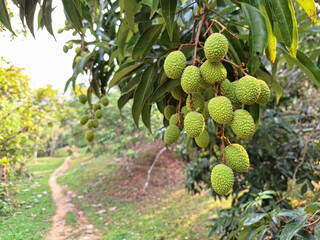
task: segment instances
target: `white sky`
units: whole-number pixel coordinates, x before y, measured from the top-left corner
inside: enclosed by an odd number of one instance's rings
[[[72,62],[75,55],[74,50],[76,46],[74,45],[72,49],[67,52],[69,53],[64,53],[62,49],[64,44],[69,40],[79,36],[72,37],[72,30],[63,32],[62,34],[58,34],[57,30],[64,27],[65,18],[61,1],[53,1],[53,8],[56,7],[52,14],[53,24],[53,30],[57,41],[48,33],[46,29],[41,30],[37,30],[37,16],[39,8],[38,6],[35,16],[35,40],[29,30],[26,38],[21,34],[13,40],[11,42],[10,37],[3,36],[5,35],[9,36],[9,34],[0,33],[0,54],[6,61],[10,61],[10,64],[18,67],[25,68],[24,74],[28,75],[31,80],[30,86],[33,88],[44,87],[48,84],[52,85],[62,93],[64,89],[65,83],[72,74]],[[21,29],[20,21],[14,18],[12,24],[13,29]],[[17,12],[17,8],[12,8],[13,12]]]

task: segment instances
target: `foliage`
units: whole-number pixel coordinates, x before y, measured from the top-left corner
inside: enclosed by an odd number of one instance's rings
[[[265,191],[257,194],[253,194],[254,199],[242,205],[243,212],[239,209],[241,208],[224,210],[218,212],[218,218],[212,220],[214,224],[209,235],[213,236],[218,232],[221,239],[264,239],[268,238],[277,239],[290,239],[294,238],[307,239],[314,239],[318,237],[320,232],[319,217],[319,210],[320,206],[318,201],[296,209],[287,208],[291,206],[286,204],[286,207],[277,204],[276,197],[277,193],[273,191]]]

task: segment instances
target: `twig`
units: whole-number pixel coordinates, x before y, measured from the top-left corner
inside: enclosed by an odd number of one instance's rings
[[[280,228],[274,221],[272,217],[266,210],[263,206],[260,207],[266,212],[270,219],[273,223],[277,229],[281,229]]]
[[[175,13],[178,14],[179,14],[186,9],[192,5],[196,3],[197,2],[193,2],[191,3],[185,7],[180,10]]]
[[[19,108],[20,108],[21,105],[14,108],[14,109],[5,116],[2,118],[1,123],[3,121],[8,117],[16,110]]]
[[[203,15],[200,23],[199,26],[196,37],[195,42],[194,54],[193,59],[193,65],[196,65],[197,61],[196,62],[197,56],[197,47],[199,43],[199,40],[201,29],[205,19],[206,19],[207,15],[207,11],[205,8],[205,12],[204,15]]]
[[[28,129],[27,125],[26,127],[24,127],[21,129],[15,134],[11,136],[6,139],[1,143],[2,145],[5,144],[10,140],[14,138],[20,134],[27,131]]]
[[[165,147],[161,149],[158,153],[155,159],[152,164],[148,170],[148,172],[147,179],[144,186],[143,191],[145,193],[147,188],[149,184],[150,178],[151,173],[156,163],[159,159],[161,154],[168,148]],[[170,148],[169,149],[170,151]]]
[[[248,27],[242,25],[237,23],[230,20],[229,20],[223,16],[219,14],[213,10],[210,10],[208,11],[212,12],[216,15],[223,19],[229,23],[239,26],[244,28],[249,29]]]
[[[242,68],[245,66],[243,62],[242,65],[243,66],[240,66],[226,59],[223,59],[221,60],[232,65],[237,69],[235,70],[240,70],[245,76],[249,75],[247,73],[248,69],[246,68]]]

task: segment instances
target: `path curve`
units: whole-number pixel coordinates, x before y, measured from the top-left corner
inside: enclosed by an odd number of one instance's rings
[[[62,188],[57,182],[57,178],[61,175],[68,170],[72,163],[71,157],[67,157],[61,166],[54,171],[54,173],[50,176],[49,183],[52,193],[52,197],[56,206],[56,213],[52,219],[53,223],[49,233],[45,240],[60,240],[75,239],[82,240],[84,239],[91,240],[102,239],[99,235],[96,230],[92,229],[86,217],[82,211],[77,210],[69,197],[63,194]],[[72,228],[71,226],[66,224],[66,216],[68,212],[74,212],[77,216],[77,229]]]

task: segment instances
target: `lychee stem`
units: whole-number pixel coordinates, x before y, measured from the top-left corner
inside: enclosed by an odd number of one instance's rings
[[[200,23],[199,26],[196,37],[195,42],[194,52],[193,61],[193,65],[196,65],[197,61],[197,47],[199,43],[199,39],[202,26],[204,22],[207,17],[207,13],[208,13],[206,9],[204,9],[204,15],[203,15]]]

